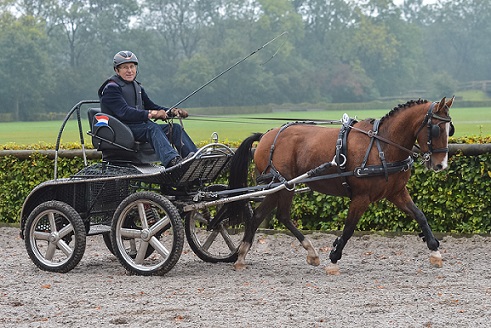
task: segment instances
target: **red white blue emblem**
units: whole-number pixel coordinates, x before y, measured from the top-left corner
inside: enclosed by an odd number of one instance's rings
[[[99,115],[95,116],[96,120],[97,120],[97,124],[96,122],[95,126],[108,126],[109,117],[104,115]]]

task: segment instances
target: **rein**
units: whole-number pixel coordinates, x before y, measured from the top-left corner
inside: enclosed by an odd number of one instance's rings
[[[413,151],[398,144],[390,140],[379,135],[378,134],[378,130],[375,131],[371,130],[366,131],[352,126],[351,129],[364,134],[373,139],[377,139],[383,142],[393,146],[410,154],[412,157],[416,158],[420,155],[418,153]]]

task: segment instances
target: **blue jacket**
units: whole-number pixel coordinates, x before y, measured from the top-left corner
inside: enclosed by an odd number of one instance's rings
[[[115,75],[104,82],[98,91],[101,104],[101,111],[114,116],[124,123],[140,123],[148,120],[148,110],[167,110],[168,108],[155,104],[148,96],[143,88],[136,82],[127,82]],[[141,100],[143,109],[138,107],[139,96],[135,87],[135,83],[141,91]],[[138,95],[135,97],[127,96],[132,93]]]

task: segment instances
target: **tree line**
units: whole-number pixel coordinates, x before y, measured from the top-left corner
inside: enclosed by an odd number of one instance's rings
[[[77,0],[0,0],[0,76],[0,121],[47,119],[51,113],[65,112],[81,99],[97,99],[97,89],[112,73],[112,57],[118,50],[132,50],[140,60],[138,79],[154,101],[165,106],[171,106],[218,74],[249,54],[255,53],[185,102],[182,107],[218,107],[316,103],[363,102],[389,97],[417,94],[430,99],[453,95],[459,83],[476,80],[490,80],[491,64],[488,58],[491,49],[491,2],[482,0],[439,0],[429,5],[420,0],[406,0],[398,6],[391,0]],[[259,48],[277,36],[276,40],[265,47]]]

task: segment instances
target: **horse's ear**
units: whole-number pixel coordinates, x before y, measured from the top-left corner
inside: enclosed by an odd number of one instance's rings
[[[455,98],[455,94],[451,99],[446,102],[446,106],[449,108],[451,107]]]
[[[438,105],[435,111],[435,113],[437,113],[441,111],[441,110],[445,108],[446,105],[445,100],[446,102],[446,97],[443,97],[441,101],[438,102]]]

